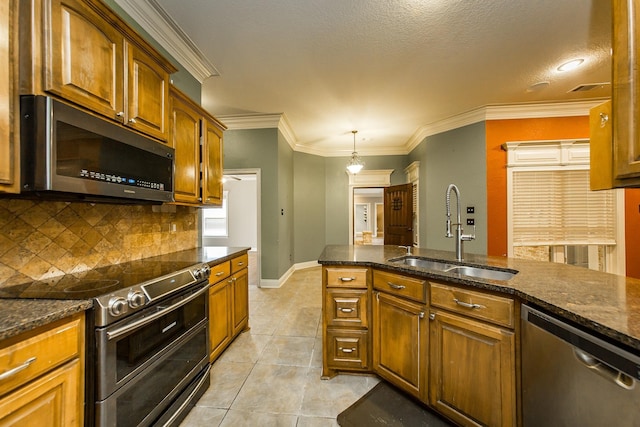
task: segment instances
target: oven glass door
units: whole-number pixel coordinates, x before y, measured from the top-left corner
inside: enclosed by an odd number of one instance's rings
[[[161,302],[125,320],[104,328],[97,329],[96,343],[98,347],[96,372],[97,385],[96,394],[97,400],[103,400],[136,376],[141,374],[165,352],[200,324],[207,322],[208,286],[204,283],[177,296]],[[206,338],[196,348],[202,353],[199,357],[196,353],[185,355],[184,362],[187,366],[207,354]],[[174,372],[161,374],[169,379]]]
[[[145,372],[135,377],[105,400],[96,403],[96,423],[97,427],[108,426],[126,427],[131,426],[148,425],[163,414],[172,403],[208,365],[208,359],[206,353],[208,329],[204,325],[191,335],[180,345],[168,350],[156,363],[151,365]]]

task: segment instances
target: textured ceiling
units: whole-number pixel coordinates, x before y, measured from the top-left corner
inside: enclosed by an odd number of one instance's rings
[[[568,91],[581,84],[610,82],[611,19],[610,2],[602,0],[279,0],[155,0],[192,41],[220,74],[203,80],[202,105],[217,116],[285,113],[297,150],[332,155],[349,155],[354,141],[350,130],[357,129],[357,148],[361,155],[406,151],[411,139],[425,126],[486,106],[596,99],[611,96],[608,84],[591,91],[572,93]],[[583,66],[575,72],[558,73],[556,67],[575,57],[585,58]],[[549,82],[538,90],[527,90],[538,82]]]

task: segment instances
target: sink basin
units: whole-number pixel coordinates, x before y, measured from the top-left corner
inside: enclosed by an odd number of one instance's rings
[[[467,276],[488,279],[505,281],[510,279],[517,273],[509,271],[496,270],[483,268],[467,266],[457,266],[444,270],[447,272],[456,273]]]
[[[414,257],[403,257],[405,258],[394,259],[390,260],[393,262],[405,264],[411,266],[434,270],[444,271],[452,267],[456,266],[445,262]]]
[[[486,279],[507,281],[518,273],[510,270],[498,270],[486,268],[454,264],[444,261],[434,260],[408,256],[389,260],[392,262],[432,270],[463,275],[466,276]]]

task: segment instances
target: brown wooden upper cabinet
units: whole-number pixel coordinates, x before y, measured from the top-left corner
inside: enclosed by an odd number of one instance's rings
[[[226,127],[203,109],[186,95],[175,87],[171,86],[170,91],[170,116],[171,138],[170,143],[175,150],[175,164],[174,195],[176,203],[190,205],[209,205],[218,206],[222,204],[222,197],[223,187],[222,183],[223,159],[222,153],[223,145],[223,132]]]
[[[16,0],[0,0],[0,7],[0,131],[0,192],[18,193],[20,191],[19,184],[19,140],[16,134],[18,128],[16,121],[18,115],[15,110],[18,105],[15,86],[17,71],[17,62],[14,57],[17,46],[16,13]]]
[[[32,0],[20,2],[20,36],[22,49],[20,53],[21,81],[20,92],[24,94],[52,94],[86,108],[98,114],[164,142],[168,140],[169,111],[168,107],[169,75],[178,70],[99,0]]]
[[[591,112],[590,122],[591,134],[591,186],[592,190],[620,187],[640,187],[640,63],[637,45],[640,41],[640,35],[637,25],[636,9],[640,6],[640,0],[614,0],[612,4],[613,20],[612,47],[612,98],[610,108],[606,105],[595,107]]]

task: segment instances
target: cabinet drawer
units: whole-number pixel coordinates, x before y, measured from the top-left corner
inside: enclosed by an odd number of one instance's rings
[[[325,305],[325,320],[327,325],[334,326],[368,327],[367,304],[367,290],[354,290],[332,289],[327,289]]]
[[[414,278],[407,277],[391,273],[380,271],[374,271],[373,287],[378,290],[382,291],[386,293],[399,296],[421,302],[426,302],[426,281]]]
[[[332,368],[345,369],[364,369],[368,367],[368,359],[367,355],[368,341],[368,331],[360,330],[327,329],[327,365]]]
[[[443,308],[475,318],[491,322],[500,325],[512,328],[514,327],[514,300],[479,292],[464,289],[453,286],[430,282],[431,306]]]
[[[367,269],[359,268],[326,268],[326,287],[337,287],[360,288],[367,288]]]
[[[237,257],[231,260],[231,272],[234,273],[239,271],[244,268],[248,268],[248,254],[245,253],[245,254]]]
[[[6,378],[0,380],[0,395],[5,393],[33,379],[67,361],[79,356],[84,336],[84,320],[83,315],[61,321],[16,337],[15,341],[11,339],[7,346],[0,349],[0,375],[7,374]],[[9,374],[12,369],[15,374]]]
[[[231,273],[231,261],[227,261],[212,267],[211,268],[209,280],[209,283],[212,284],[216,283],[228,277]]]

